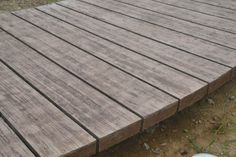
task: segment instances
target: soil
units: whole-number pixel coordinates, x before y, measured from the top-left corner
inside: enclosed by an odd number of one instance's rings
[[[216,155],[220,157],[236,157],[236,80],[233,80],[222,87],[204,99],[190,107],[180,112],[168,119],[138,135],[127,140],[120,144],[115,146],[108,150],[99,154],[95,157],[191,157],[193,154],[201,152],[208,152]],[[18,10],[22,9],[46,4],[58,1],[59,0],[0,0],[0,13]]]
[[[36,7],[37,6],[46,4],[51,3],[58,1],[59,0],[0,0],[0,13],[2,13],[6,12],[19,10],[32,7]]]
[[[236,80],[233,80],[191,107],[187,108],[152,128],[147,130],[143,133],[136,136],[96,156],[97,157],[190,157],[196,153],[202,152],[206,152],[214,154],[220,157],[236,157]]]

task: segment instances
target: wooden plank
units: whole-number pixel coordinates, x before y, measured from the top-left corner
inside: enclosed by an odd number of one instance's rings
[[[211,5],[219,7],[226,8],[231,10],[235,10],[236,12],[236,2],[233,0],[191,0],[193,1],[200,2],[202,3]]]
[[[89,4],[74,0],[66,0],[59,3],[66,6],[87,14],[96,18],[113,24],[128,30],[147,37],[157,41],[161,41],[162,43],[166,43],[175,47],[189,52],[190,53],[201,56],[208,59],[224,64],[233,68],[235,68],[236,64],[236,55],[235,50],[224,47],[205,41],[188,36],[160,27],[138,20],[113,12],[103,8],[94,6]],[[91,0],[85,0],[94,3],[101,5],[105,1]]]
[[[117,12],[128,15],[135,18],[151,23],[155,25],[163,27],[180,32],[187,35],[194,36],[194,37],[209,41],[214,43],[236,49],[236,34],[228,33],[229,32],[220,31],[216,29],[207,27],[190,22],[184,20],[176,19],[176,18],[160,14],[156,12],[151,11],[144,8],[138,8],[142,5],[136,7],[136,0],[127,0],[129,1],[127,2],[131,4],[126,4],[126,0],[115,1],[111,0],[106,0],[106,8],[108,8]],[[236,27],[236,22],[235,25]]]
[[[140,118],[105,96],[91,87],[49,61],[30,49],[26,47],[21,43],[5,34],[1,34],[7,42],[1,41],[4,44],[1,49],[1,58],[10,65],[36,87],[52,100],[67,114],[80,123],[95,135],[99,140],[99,152],[139,132],[140,131],[141,123]],[[153,113],[152,119],[159,120],[160,116],[159,111],[172,111],[172,115],[176,110],[176,104],[174,99],[154,90],[153,94],[161,97],[150,99],[150,102],[143,103],[143,112],[148,114]],[[101,69],[97,70],[93,67],[88,65],[81,65],[77,64],[80,68],[84,68],[87,73],[90,73],[96,77],[96,71],[107,74],[112,79],[113,75],[102,71],[100,70],[109,70],[106,65]],[[95,65],[97,62],[88,56],[81,54],[79,57],[86,59],[80,61],[86,64],[85,62],[90,62]],[[138,99],[143,96],[139,96],[137,92],[152,92],[150,91],[143,91],[149,87],[143,86],[144,90],[140,91],[139,89],[141,85],[137,85],[137,91],[133,92]],[[122,73],[115,73],[118,75],[128,81],[127,87],[128,89],[133,79],[125,78]],[[67,51],[58,51],[56,52],[65,54],[61,57],[69,58],[66,53]],[[53,43],[66,47],[67,45],[60,41]],[[74,51],[77,49],[67,48],[68,51],[73,51],[78,54],[81,51]],[[41,36],[40,40],[46,41],[51,39],[44,38]],[[162,101],[153,105],[152,101]],[[118,79],[114,79],[114,85],[116,87],[115,81],[119,81]],[[151,96],[153,95],[149,93],[142,95],[146,96],[148,94]],[[98,63],[96,68],[100,68],[99,63]],[[121,90],[117,89],[117,92],[122,92]],[[109,80],[107,79],[107,84],[109,84]],[[169,100],[161,100],[166,98]],[[44,49],[48,48],[45,45]],[[135,84],[138,81],[133,81]],[[165,109],[169,107],[172,109]],[[133,105],[137,108],[140,107]],[[75,60],[69,60],[72,62]],[[172,106],[172,100],[174,104]],[[105,80],[106,78],[102,76]]]
[[[28,143],[36,151],[39,156],[46,157],[54,157],[58,156],[67,155],[73,151],[75,153],[82,157],[89,156],[95,153],[96,146],[95,139],[91,136],[83,129],[78,125],[70,119],[63,113],[50,103],[43,97],[26,83],[18,77],[1,63],[0,64],[0,74],[1,78],[0,85],[0,97],[1,95],[0,104],[0,111],[2,114],[14,127]],[[1,41],[4,40],[8,40],[1,31],[0,54],[7,53],[9,52],[8,57],[12,57],[9,49],[4,49],[6,44]]]
[[[13,34],[20,37],[31,45],[38,48],[40,52],[50,57],[67,68],[71,70],[70,72],[91,84],[105,94],[117,101],[121,103],[129,109],[134,111],[144,119],[143,126],[144,129],[151,126],[175,113],[177,109],[177,100],[170,96],[146,84],[119,70],[80,50],[45,32],[35,28],[32,25],[28,24],[29,27],[21,27]],[[84,104],[85,111],[74,111],[70,114],[77,118],[93,131],[98,136],[106,138],[105,134],[109,134],[107,142],[113,143],[122,138],[122,136],[116,133],[112,134],[111,133],[120,127],[126,127],[126,125],[137,122],[139,119],[118,106],[116,107],[108,107],[113,102],[102,100],[106,99],[100,95],[96,96],[97,92],[91,89],[83,91],[83,92],[96,100],[94,106],[91,102]],[[46,93],[52,99],[61,106],[70,107],[70,102],[76,105],[80,102],[78,97],[72,86],[81,87],[81,89],[88,89],[78,80],[67,73],[61,70],[46,60],[36,53],[21,50],[22,55],[33,56],[39,64],[35,69],[50,64],[44,69],[49,69],[52,74],[46,72],[45,77],[53,75],[52,80],[56,77],[58,81],[63,80],[64,83],[54,87],[54,81],[43,80],[45,79],[36,80],[42,82],[39,84],[29,76],[27,76],[35,85]],[[17,25],[27,25],[27,23],[13,16],[5,16],[5,19],[1,14],[1,21],[7,20],[9,24],[4,27],[10,31],[12,26]],[[13,65],[18,59],[22,64],[22,58],[13,57],[8,58],[6,53],[4,59]],[[19,35],[23,32],[27,31],[30,33],[35,34],[34,29],[38,32],[38,37],[35,39],[27,34],[25,35]],[[104,119],[104,123],[108,123],[106,127],[102,125],[105,129],[101,128],[96,123],[101,124],[103,123],[102,118]],[[126,136],[135,134],[138,129],[130,131],[131,132],[123,131],[128,134]],[[15,65],[16,69],[23,74],[22,67],[19,65]],[[91,119],[86,115],[94,114],[98,116]],[[66,89],[71,91],[70,93],[75,96],[68,96]],[[49,91],[48,87],[53,86],[55,89]],[[111,111],[106,112],[106,105]],[[106,146],[100,146],[101,151]],[[66,86],[66,84],[70,84],[70,88]],[[32,76],[35,73],[32,69]],[[111,139],[112,135],[114,135],[114,139]],[[62,101],[63,96],[66,100]],[[45,84],[49,84],[46,86],[42,86]],[[127,128],[132,127],[132,124]],[[89,108],[85,106],[91,106]]]
[[[4,121],[0,116],[0,152],[0,156],[3,157],[22,157],[20,156],[29,157],[34,157],[34,155],[32,153],[26,146],[18,137]]]
[[[194,23],[198,24],[212,28],[228,32],[236,34],[236,30],[235,25],[236,25],[236,21],[234,21],[213,16],[192,11],[181,8],[179,8],[165,4],[161,3],[157,1],[149,0],[141,1],[143,0],[126,0],[128,1],[122,0],[118,0],[120,1],[129,3],[130,2],[136,2],[135,5],[140,7],[149,9],[153,11],[157,12],[173,17],[184,20]]]
[[[221,45],[229,47],[236,49],[236,45],[235,43],[236,39],[236,35],[231,33],[226,32],[217,30],[217,29],[207,27],[190,22],[172,17],[167,15],[160,14],[156,12],[151,11],[144,8],[138,8],[143,5],[136,5],[136,0],[127,0],[129,1],[123,0],[116,1],[110,0],[106,0],[106,8],[119,12],[144,21],[173,30],[192,36],[205,40]]]
[[[98,56],[102,59],[117,67],[138,78],[176,97],[180,100],[180,106],[188,106],[192,104],[202,98],[207,92],[207,85],[206,83],[180,72],[169,67],[146,58],[126,49],[101,38],[97,37],[97,36],[79,29],[71,25],[56,19],[39,11],[32,9],[18,12],[16,14],[22,17],[44,29],[50,32],[83,49],[93,54]]]
[[[222,8],[206,4],[197,2],[196,1],[184,0],[178,1],[180,0],[154,0],[156,1],[171,5],[178,7],[187,9],[198,12],[206,14],[223,18],[233,20],[235,21],[236,19],[236,11],[231,10],[224,8]]]
[[[212,92],[230,79],[230,68],[221,65],[188,53],[179,50],[165,45],[143,37],[133,33],[98,20],[74,11],[70,10],[67,8],[55,4],[38,7],[38,9],[46,13],[63,20],[78,27],[86,30],[114,42],[127,48],[135,51],[138,53],[159,61],[181,71],[187,72],[191,75],[201,79],[209,83],[209,88],[208,92]],[[96,50],[93,54],[102,57]]]

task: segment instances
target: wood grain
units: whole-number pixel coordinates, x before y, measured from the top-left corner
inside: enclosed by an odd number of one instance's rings
[[[209,83],[209,88],[208,93],[212,92],[218,88],[230,79],[230,68],[221,65],[199,57],[185,52],[168,46],[143,37],[136,34],[114,26],[93,18],[58,5],[54,4],[38,7],[38,9],[44,12],[76,26],[83,29],[93,33],[103,38],[105,38],[116,43],[134,51],[137,53],[158,61],[167,65],[201,79]],[[95,51],[94,50],[94,55],[104,58]],[[91,36],[90,34],[85,36]]]
[[[194,0],[192,1],[201,2],[207,4],[216,6],[226,8],[231,9],[236,11],[236,2],[233,0]]]
[[[225,0],[224,4],[219,0],[183,0],[179,1],[171,0],[68,0],[49,5],[0,15],[0,156],[32,156],[53,157],[64,156],[87,157],[104,150],[175,114],[178,110],[182,110],[217,89],[232,78],[236,77],[236,20],[233,0]]]
[[[163,14],[171,16],[177,18],[192,22],[198,24],[213,28],[229,32],[236,34],[236,29],[235,27],[236,21],[225,19],[214,16],[209,15],[191,11],[192,10],[187,10],[182,8],[178,8],[174,6],[166,5],[168,4],[159,3],[158,1],[148,0],[143,1],[141,0],[127,0],[129,1],[124,1],[126,2],[135,1],[137,5],[159,12]],[[121,0],[123,1],[125,0]]]
[[[1,48],[1,58],[10,65],[30,82],[46,95],[68,114],[76,120],[83,124],[88,129],[99,138],[99,151],[103,150],[139,132],[140,131],[141,123],[140,118],[105,96],[78,79],[74,77],[64,70],[60,68],[35,52],[25,46],[8,35],[1,34],[7,42]],[[85,68],[89,74],[89,72],[93,73],[94,71],[89,70],[90,66],[82,66],[79,68]],[[85,55],[80,55],[80,57],[88,59]],[[54,44],[60,44],[64,46],[62,41]],[[66,50],[63,57],[67,57]],[[160,109],[160,103],[156,108]],[[158,115],[159,110],[154,112]],[[14,44],[14,48],[10,46]],[[92,59],[87,61],[93,61]]]
[[[23,11],[15,13],[18,15],[43,28],[73,44],[97,56],[134,76],[139,78],[168,93],[180,99],[180,105],[185,106],[189,105],[197,101],[207,94],[207,85],[206,83],[175,70],[169,67],[148,59],[133,52],[107,41],[87,32],[81,30],[68,24],[58,20],[39,11],[31,9],[33,10],[28,10],[25,14]],[[198,95],[197,97],[193,97],[192,93]],[[52,27],[47,27],[49,25]]]
[[[91,136],[83,129],[64,114],[33,89],[5,66],[0,62],[0,74],[1,78],[0,85],[0,97],[1,95],[0,104],[0,111],[3,115],[14,127],[18,131],[37,153],[39,155],[43,157],[55,157],[59,156],[64,155],[72,151],[79,153],[81,157],[89,156],[95,154],[96,146],[95,139]],[[1,32],[0,53],[2,57],[4,46],[2,40],[6,39],[4,35]],[[14,147],[16,145],[10,145]]]
[[[70,70],[75,75],[85,80],[92,85],[101,91],[117,101],[121,103],[131,110],[136,112],[141,115],[144,119],[144,128],[147,128],[146,123],[148,119],[152,117],[156,120],[152,125],[160,121],[159,113],[162,111],[171,110],[171,114],[166,116],[172,115],[176,112],[177,106],[177,100],[166,94],[148,85],[113,67],[88,54],[45,32],[41,31],[35,27],[31,25],[32,29],[25,27],[19,28],[17,32],[14,32],[15,35],[19,36],[26,41],[36,48],[42,53],[53,59],[57,62],[61,64],[66,68]],[[8,20],[9,26],[13,26],[19,22],[24,22],[24,21],[12,16],[12,17],[7,16],[5,20]],[[129,125],[129,121],[137,122],[137,118],[131,116],[128,118],[126,114],[120,114],[122,115],[119,121],[114,123],[121,123],[124,118]],[[31,37],[28,34],[24,36],[24,34],[19,35],[26,30],[35,35],[34,28],[38,34],[37,38]],[[99,131],[97,127],[91,123],[87,125],[93,129],[95,133]],[[67,74],[60,76],[59,74],[53,73],[58,78],[68,78]],[[4,28],[8,28],[8,31],[12,31],[11,28],[6,25]],[[72,79],[72,78],[63,80],[66,82]],[[40,65],[46,65],[40,63],[42,59],[39,60]],[[8,61],[12,64],[16,61]],[[97,111],[99,115],[103,111]],[[51,92],[48,92],[47,95],[51,95]],[[1,21],[4,21],[4,18],[1,18]],[[40,58],[38,55],[34,58]],[[18,23],[19,26],[24,24]],[[84,117],[83,113],[82,115],[77,115]],[[114,140],[110,140],[110,142],[114,142]],[[134,135],[134,132],[129,133]],[[146,119],[147,115],[150,117]],[[95,120],[101,121],[97,118]],[[62,87],[61,90],[63,89],[66,87]],[[108,115],[103,117],[107,118]],[[22,68],[20,68],[16,71],[18,71]],[[92,92],[86,92],[89,94]],[[112,118],[113,122],[115,118]],[[16,58],[15,60],[20,60]],[[43,89],[44,87],[40,87]],[[103,103],[100,105],[104,105]],[[113,117],[115,116],[109,115]]]
[[[234,20],[235,22],[236,18],[236,9],[235,11],[220,7],[218,7],[202,3],[196,2],[197,1],[184,0],[178,1],[180,0],[154,0],[157,1],[162,2],[166,4],[172,5],[178,7],[185,8],[190,10],[207,14],[214,16],[215,16],[227,19]]]
[[[19,138],[11,129],[4,121],[0,116],[0,152],[0,156],[3,157],[34,157],[34,156],[30,150],[27,147]]]
[[[236,66],[236,55],[235,50],[224,47],[208,42],[175,32],[154,25],[122,15],[105,9],[74,0],[66,0],[59,3],[69,7],[97,18],[103,21],[105,21],[131,31],[153,39],[170,45],[175,47],[192,53],[209,59],[224,64],[233,68]],[[96,3],[96,5],[105,6],[104,1],[94,0],[85,0],[91,3]]]
[[[106,0],[106,4],[107,8],[133,17],[142,20],[146,21],[150,23],[183,33],[188,35],[215,43],[225,46],[227,46],[236,49],[236,43],[235,45],[236,38],[236,34],[228,33],[229,32],[220,31],[216,29],[207,27],[190,22],[166,15],[160,14],[159,13],[148,10],[146,9],[153,9],[152,5],[147,2],[145,6],[147,7],[142,7],[144,5],[138,5],[136,0],[121,0],[117,1],[111,0]],[[144,3],[144,1],[141,2]]]

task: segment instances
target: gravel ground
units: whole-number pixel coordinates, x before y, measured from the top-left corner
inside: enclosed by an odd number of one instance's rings
[[[95,157],[192,157],[193,154],[201,152],[206,152],[214,154],[220,157],[236,157],[236,80],[233,80],[219,89],[208,97],[168,119],[156,126],[139,135],[136,136],[102,153]]]

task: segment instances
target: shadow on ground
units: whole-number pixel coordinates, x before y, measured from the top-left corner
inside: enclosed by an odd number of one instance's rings
[[[136,136],[116,146],[111,149],[96,156],[97,157],[190,157],[194,154],[200,152],[207,152],[215,154],[221,157],[236,157],[236,85],[236,80],[233,80],[219,89],[208,97],[168,119],[156,126],[148,130],[144,133]]]

